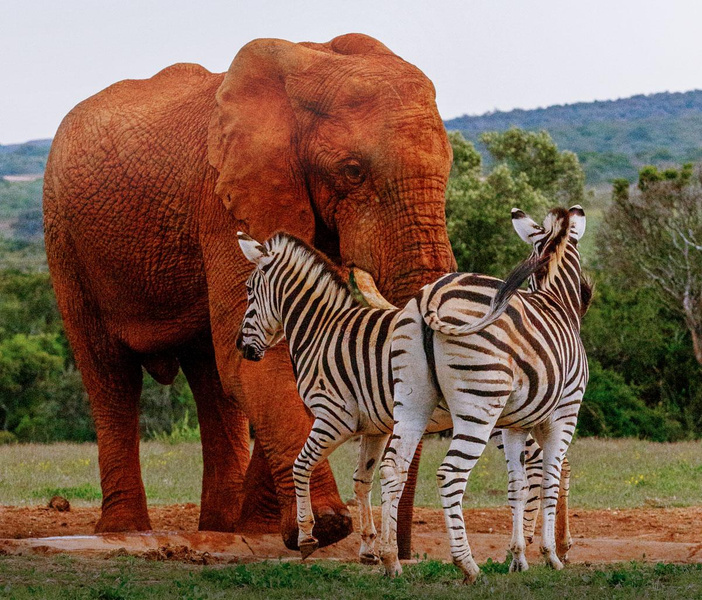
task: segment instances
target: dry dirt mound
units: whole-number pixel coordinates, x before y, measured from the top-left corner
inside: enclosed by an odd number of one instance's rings
[[[40,507],[0,507],[0,543],[0,552],[75,552],[108,556],[133,554],[154,560],[175,560],[199,564],[247,561],[269,558],[297,559],[299,554],[285,549],[278,535],[247,536],[197,531],[198,507],[192,504],[152,507],[150,511],[154,532],[143,534],[110,534],[93,537],[92,532],[99,515],[98,508],[72,508],[70,512],[62,512]],[[639,560],[654,562],[702,562],[702,535],[698,524],[702,521],[702,507],[674,509],[571,510],[574,546],[569,556],[572,562],[594,563]],[[471,544],[478,561],[503,560],[509,541],[510,521],[509,508],[466,510],[465,515]],[[421,557],[446,559],[449,555],[441,510],[420,508],[415,513],[413,552]],[[357,533],[342,542],[316,552],[314,558],[356,561],[360,539]],[[527,553],[531,562],[538,562],[538,537]]]

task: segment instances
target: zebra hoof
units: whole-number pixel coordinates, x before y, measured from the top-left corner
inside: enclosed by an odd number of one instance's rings
[[[572,546],[572,540],[569,539],[566,543],[561,544],[557,543],[556,551],[557,555],[561,561],[565,563],[568,562],[568,553]]]
[[[381,559],[377,555],[370,553],[362,553],[359,558],[361,564],[368,565],[375,565],[379,563]]]
[[[525,557],[523,555],[519,558],[513,557],[510,565],[509,572],[518,572],[527,571],[529,567]]]
[[[402,575],[403,570],[395,552],[395,555],[384,556],[382,560],[385,568],[385,576],[390,578],[394,578]]]
[[[310,556],[319,546],[319,542],[315,539],[311,538],[300,543],[299,545],[301,556],[303,560]]]
[[[557,556],[555,550],[549,549],[542,547],[541,552],[545,559],[546,565],[550,567],[555,570],[563,570],[564,566]]]

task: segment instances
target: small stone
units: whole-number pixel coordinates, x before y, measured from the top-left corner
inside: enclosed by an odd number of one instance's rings
[[[48,504],[49,508],[53,509],[59,512],[66,512],[70,511],[70,505],[69,501],[65,498],[57,495],[52,497]]]

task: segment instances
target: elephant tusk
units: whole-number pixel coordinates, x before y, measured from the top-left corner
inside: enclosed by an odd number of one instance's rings
[[[358,296],[371,308],[388,309],[397,309],[397,307],[387,301],[378,290],[373,277],[367,272],[357,267],[353,267],[349,275],[349,284],[353,292]]]

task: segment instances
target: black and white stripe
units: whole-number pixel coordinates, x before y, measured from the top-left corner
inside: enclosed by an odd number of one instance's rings
[[[511,215],[519,236],[533,246],[532,256],[504,281],[482,275],[453,273],[426,287],[400,314],[393,339],[395,386],[395,428],[381,470],[383,497],[383,524],[381,554],[389,574],[402,571],[397,561],[394,519],[408,467],[427,420],[437,405],[445,402],[453,418],[453,440],[437,475],[454,562],[463,569],[467,580],[474,581],[478,572],[467,541],[462,511],[462,500],[470,472],[482,453],[494,427],[502,428],[509,475],[509,500],[513,515],[512,570],[527,569],[523,524],[528,481],[522,449],[531,432],[543,450],[543,478],[541,483],[542,549],[549,566],[562,568],[555,546],[555,513],[564,456],[573,434],[588,375],[587,362],[579,334],[580,321],[589,302],[590,290],[581,273],[577,242],[584,231],[585,219],[581,206],[569,209],[553,209],[540,227],[516,208]],[[527,277],[530,283],[528,293],[518,289]],[[423,357],[424,366],[416,366]]]

